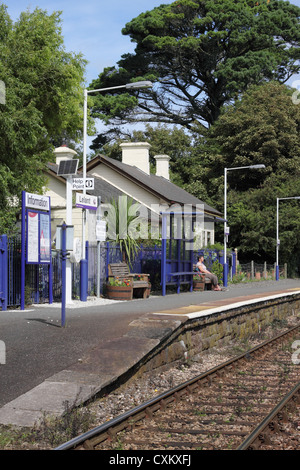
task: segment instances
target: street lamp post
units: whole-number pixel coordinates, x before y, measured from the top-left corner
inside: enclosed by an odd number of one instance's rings
[[[86,175],[87,153],[87,98],[90,93],[102,92],[119,89],[133,89],[148,88],[152,87],[152,81],[140,81],[138,82],[128,83],[128,84],[117,86],[112,87],[90,90],[84,89],[84,118],[83,141],[83,180],[86,181]],[[86,211],[87,210],[83,209],[82,235],[82,258],[85,259],[85,235],[86,215]],[[83,194],[86,195],[86,189],[84,185]]]
[[[228,279],[228,274],[227,251],[227,238],[229,234],[229,228],[227,225],[227,173],[228,171],[244,169],[254,169],[265,168],[265,164],[257,164],[255,165],[245,166],[241,167],[229,168],[224,168],[224,220],[225,218],[224,227],[224,256],[223,277],[224,287],[227,287]]]
[[[92,93],[109,91],[119,89],[133,89],[148,88],[152,87],[152,81],[139,81],[137,82],[130,83],[123,85],[105,88],[90,90],[84,89],[84,116],[83,139],[83,179],[85,183],[86,180],[87,151],[87,102],[88,94]],[[85,271],[85,241],[86,219],[86,209],[83,209],[82,214],[82,267],[82,276],[84,277],[88,275]],[[83,196],[85,196],[86,192],[86,188],[84,183]],[[82,300],[84,300],[85,295],[81,293]]]
[[[300,195],[295,197],[277,198],[276,209],[276,270],[275,277],[277,282],[279,279],[279,247],[280,243],[279,236],[279,201],[281,200],[300,199]]]

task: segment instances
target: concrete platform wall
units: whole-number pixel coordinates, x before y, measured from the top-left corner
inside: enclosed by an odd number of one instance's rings
[[[246,340],[262,332],[275,321],[281,321],[285,319],[289,316],[294,315],[300,318],[300,295],[299,294],[286,298],[268,300],[252,305],[234,308],[209,315],[205,315],[195,319],[190,319],[181,325],[166,341],[162,341],[155,351],[147,358],[147,362],[140,368],[138,375],[155,369],[159,369],[186,360],[199,357],[204,352],[209,352],[210,349],[225,346],[237,340],[241,341]]]

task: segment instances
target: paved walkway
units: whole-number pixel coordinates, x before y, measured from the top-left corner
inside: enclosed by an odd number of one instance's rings
[[[146,300],[135,300],[127,302],[116,302],[103,299],[92,299],[87,302],[75,302],[66,308],[66,326],[61,328],[61,306],[57,304],[31,307],[23,311],[17,310],[0,311],[0,344],[5,345],[5,363],[0,365],[0,424],[11,424],[19,426],[33,426],[44,412],[60,415],[64,410],[64,403],[67,399],[72,404],[76,400],[83,401],[113,382],[133,367],[165,338],[189,319],[229,308],[234,304],[238,306],[255,302],[260,299],[293,294],[300,291],[300,280],[295,280],[255,282],[230,286],[227,291],[219,292],[210,291],[152,296]]]

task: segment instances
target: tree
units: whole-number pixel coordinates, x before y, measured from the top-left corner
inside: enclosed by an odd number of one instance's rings
[[[64,49],[60,26],[60,13],[49,14],[37,8],[33,13],[26,12],[21,14],[19,19],[14,25],[7,13],[7,8],[2,4],[0,8],[0,33],[1,37],[0,50],[0,78],[5,82],[6,96],[5,104],[0,106],[0,136],[1,146],[0,169],[0,229],[2,233],[12,225],[19,207],[15,202],[20,198],[22,190],[40,193],[45,183],[43,171],[47,162],[53,160],[53,145],[60,145],[64,136],[77,141],[81,134],[77,130],[82,128],[82,88],[85,63],[81,56],[68,53]]]
[[[292,90],[286,86],[273,82],[252,87],[232,105],[224,107],[220,117],[210,129],[202,147],[195,147],[193,172],[199,173],[199,179],[192,180],[184,187],[189,190],[196,189],[198,181],[204,186],[210,199],[210,203],[222,211],[223,207],[224,179],[224,167],[231,168],[247,166],[254,164],[266,164],[266,169],[228,172],[227,207],[231,246],[238,248],[244,260],[257,259],[274,263],[276,242],[276,197],[298,196],[300,192],[299,178],[300,174],[300,107],[292,102]],[[281,263],[286,262],[295,270],[300,257],[299,245],[300,221],[300,202],[286,204],[281,206],[280,247]],[[194,191],[195,195],[204,196]]]
[[[231,247],[238,248],[240,260],[246,262],[254,259],[262,263],[266,261],[271,264],[275,262],[276,246],[276,198],[300,196],[299,176],[291,176],[287,180],[285,176],[273,174],[267,179],[262,187],[243,192],[231,191],[229,195],[228,210],[228,219],[230,227],[230,233],[229,242]],[[289,275],[300,275],[300,206],[297,200],[280,202],[279,212],[280,264],[287,263]]]
[[[223,177],[225,167],[229,168],[257,164],[265,164],[267,169],[253,172],[234,172],[231,176],[231,188],[240,191],[246,191],[250,188],[260,187],[271,174],[284,175],[287,181],[291,175],[298,175],[300,171],[300,107],[292,102],[292,91],[289,87],[273,82],[257,86],[253,86],[239,99],[233,105],[225,107],[218,120],[211,128],[208,134],[207,143],[212,157],[209,176]]]
[[[115,93],[94,98],[93,114],[112,126],[137,121],[176,124],[202,133],[217,120],[223,105],[235,99],[251,85],[273,80],[284,83],[295,73],[299,72],[299,46],[300,34],[299,23],[300,9],[287,1],[279,0],[262,1],[246,0],[178,0],[169,5],[163,5],[141,14],[128,23],[121,33],[130,37],[136,45],[134,53],[124,55],[116,66],[107,67],[91,85],[92,88],[107,87],[126,83],[131,80],[151,80],[156,83],[152,90],[141,90],[126,94]]]

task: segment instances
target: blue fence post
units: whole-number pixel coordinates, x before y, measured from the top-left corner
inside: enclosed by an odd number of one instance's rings
[[[86,301],[87,299],[87,288],[88,268],[88,263],[87,259],[82,259],[80,262],[80,275],[81,279],[80,292],[80,300],[82,301]]]
[[[49,304],[52,304],[53,302],[53,273],[52,258],[51,245],[50,248],[50,262],[48,268],[48,275],[49,283],[48,281],[49,295]],[[51,204],[50,206],[49,213],[50,223],[51,225]],[[51,232],[51,229],[50,230]]]
[[[194,254],[192,249],[190,249],[189,252],[189,257],[190,271],[193,271],[193,263],[194,265],[193,260]],[[192,293],[193,289],[193,276],[194,278],[193,274],[191,277],[190,286],[190,290]],[[191,243],[193,243],[193,240],[191,240]]]
[[[86,285],[86,289],[87,295],[88,297],[89,291],[89,242],[87,241],[86,240],[85,255],[87,263],[86,271],[87,271]]]
[[[21,300],[20,302],[21,306],[21,310],[25,310],[25,246],[26,248],[25,241],[25,223],[26,225],[25,218],[25,191],[22,191],[22,215],[21,236]]]
[[[142,243],[141,243],[139,252],[138,257],[138,264],[140,271],[141,273],[142,271],[142,261],[144,258],[144,248]]]
[[[166,253],[167,249],[166,244],[167,240],[166,239],[167,234],[166,231],[166,219],[163,214],[162,217],[162,241],[161,270],[161,277],[162,291],[162,295],[165,296],[166,294]]]
[[[236,261],[236,254],[233,250],[232,255],[232,274],[233,276],[236,275],[236,270],[237,266]]]
[[[180,255],[181,251],[181,239],[177,239],[176,244],[176,258],[177,256],[176,265],[176,269],[179,273],[183,268],[184,271],[184,267],[181,267],[181,259]],[[179,295],[180,291],[180,276],[178,276],[177,279],[177,292]],[[170,239],[170,246],[172,245],[172,241]],[[185,250],[185,247],[184,246],[183,251]],[[185,241],[184,240],[184,244],[185,246]]]
[[[49,284],[49,304],[52,304],[53,302],[53,271],[52,258],[48,268]]]
[[[110,252],[110,244],[108,241],[106,244],[106,255],[105,272],[105,279],[107,279],[108,275],[108,265],[110,262],[109,256]]]
[[[34,294],[34,300],[37,305],[39,302],[40,297],[39,292],[40,275],[39,270],[39,265],[37,265],[35,266],[34,279],[34,287],[35,285]]]
[[[2,310],[7,310],[8,300],[8,252],[7,235],[2,235],[0,238],[0,299]]]

